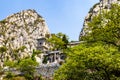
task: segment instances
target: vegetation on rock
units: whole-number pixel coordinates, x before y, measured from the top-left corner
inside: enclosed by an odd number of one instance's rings
[[[86,33],[86,35],[82,37],[82,40],[85,41],[78,46],[72,48],[67,51],[67,56],[66,63],[65,63],[56,71],[54,76],[54,80],[119,80],[120,78],[120,49],[119,45],[120,37],[119,32],[120,34],[120,5],[116,4],[112,5],[112,6],[110,11],[109,11],[94,17],[90,23],[88,24],[89,26],[87,29],[88,33]]]

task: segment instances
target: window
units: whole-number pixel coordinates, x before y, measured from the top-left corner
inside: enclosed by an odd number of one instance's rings
[[[40,35],[43,36],[42,32]]]
[[[41,41],[39,44],[42,45]]]

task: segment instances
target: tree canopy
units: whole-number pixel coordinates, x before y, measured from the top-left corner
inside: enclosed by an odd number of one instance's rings
[[[120,58],[120,52],[119,52],[117,47],[113,45],[109,45],[101,42],[96,42],[98,43],[90,44],[84,44],[86,43],[80,44],[80,45],[70,49],[68,53],[67,52],[68,56],[68,59],[67,57],[66,63],[64,63],[56,73],[55,75],[55,79],[58,80],[71,80],[69,79],[76,80],[110,80],[111,78],[115,78],[116,76],[120,77],[117,73],[120,73],[119,68],[120,70],[120,61],[119,56]]]
[[[105,42],[109,44],[109,43],[111,44],[115,44],[113,45],[119,46],[120,44],[120,34],[119,36],[120,32],[120,5],[118,4],[114,4],[111,6],[111,10],[109,11],[102,11],[103,13],[98,15],[94,17],[93,17],[92,21],[88,23],[88,28],[84,29],[86,30],[86,35],[82,37],[83,42],[84,41],[93,42],[97,41],[101,41]]]
[[[20,70],[24,75],[27,80],[33,80],[34,76],[34,74],[36,70],[35,71],[37,64],[38,66],[38,63],[30,58],[26,58],[28,59],[23,59],[19,62],[18,66],[19,64],[19,68]]]
[[[57,80],[119,80],[120,78],[120,50],[119,46],[120,38],[120,5],[116,4],[114,4],[111,6],[111,10],[107,11],[103,11],[103,13],[94,17],[90,23],[88,23],[88,28],[86,28],[87,32],[82,38],[82,39],[84,42],[77,46],[70,49],[66,52],[67,54],[67,56],[66,63],[65,63],[55,72],[54,79]]]
[[[68,40],[68,38],[65,34],[61,33],[56,33],[58,34],[53,34],[51,38],[48,39],[48,43],[49,42],[53,45],[53,49],[56,50],[64,49],[67,48]]]

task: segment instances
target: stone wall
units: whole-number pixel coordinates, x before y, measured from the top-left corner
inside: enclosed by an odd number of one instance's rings
[[[57,70],[58,69],[60,65],[56,63],[54,63],[50,64],[42,65],[36,68],[38,74],[42,75],[42,77],[49,78],[53,77],[53,75],[56,69]]]

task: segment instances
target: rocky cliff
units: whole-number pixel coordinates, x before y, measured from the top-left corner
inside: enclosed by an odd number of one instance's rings
[[[9,16],[5,19],[1,21],[0,22],[0,64],[2,65],[1,63],[7,60],[14,60],[18,58],[22,58],[32,54],[33,49],[36,49],[37,45],[37,39],[46,37],[46,35],[50,35],[50,33],[48,29],[47,25],[45,21],[35,10],[32,10],[28,9],[30,10],[25,10],[18,13],[12,14],[14,15]]]
[[[83,27],[81,31],[79,36],[79,40],[81,40],[81,37],[85,35],[86,31],[85,30],[88,26],[88,24],[92,19],[95,15],[101,14],[101,10],[109,10],[111,6],[111,4],[116,3],[120,4],[120,0],[100,0],[100,2],[95,4],[89,11],[86,17],[85,18],[83,25]]]

